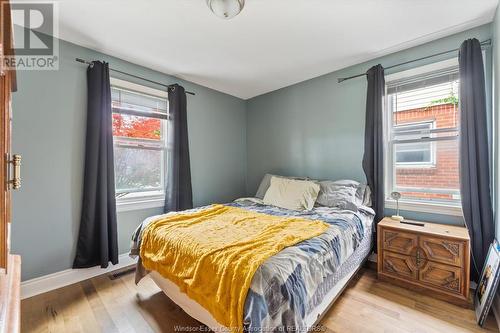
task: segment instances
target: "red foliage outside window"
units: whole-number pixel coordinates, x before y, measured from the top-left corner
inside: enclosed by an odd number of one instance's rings
[[[161,119],[142,117],[125,115],[113,113],[113,135],[116,136],[144,139],[161,140]]]

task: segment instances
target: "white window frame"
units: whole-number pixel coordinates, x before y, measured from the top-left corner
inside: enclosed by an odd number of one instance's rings
[[[116,201],[117,211],[120,212],[145,209],[164,207],[165,194],[164,190],[151,190],[149,191],[130,193],[125,196],[121,197],[117,195]],[[115,78],[110,78],[110,83],[112,87],[120,88],[127,90],[165,99],[167,100],[167,108],[168,106],[168,92],[152,88],[146,86]],[[163,145],[165,153],[163,160],[166,164],[168,156],[168,144],[166,140],[168,135],[164,135],[163,139],[164,139]],[[113,137],[114,146],[122,145],[126,141],[133,141],[133,139],[120,140]],[[165,188],[166,174],[163,174],[161,187]],[[165,166],[162,164],[162,170],[165,170]],[[162,126],[166,126],[165,122],[162,122]]]
[[[436,146],[435,142],[429,142],[430,150],[430,154],[431,160],[428,162],[399,162],[395,161],[399,168],[428,168],[435,167],[436,163]],[[430,124],[429,131],[435,128],[435,120],[429,120],[427,121],[410,122],[401,124],[392,127],[408,127],[415,126],[423,124]]]
[[[391,132],[392,120],[389,114],[389,97],[387,93],[386,96],[384,118],[384,153],[385,159],[384,163],[385,183],[385,208],[393,209],[397,209],[396,201],[390,198],[390,194],[393,190],[393,185],[395,177],[395,165],[393,149],[394,144],[390,142],[392,134]],[[399,201],[399,209],[403,211],[407,211],[429,213],[454,216],[463,216],[462,208],[460,204],[415,200],[401,198]],[[442,69],[458,66],[458,58],[451,59],[391,74],[385,76],[385,81],[389,82]],[[425,189],[407,188],[410,191],[427,190]],[[400,191],[406,188],[399,188]]]

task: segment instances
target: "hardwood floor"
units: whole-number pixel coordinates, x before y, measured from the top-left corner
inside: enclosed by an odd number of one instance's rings
[[[164,295],[151,279],[145,277],[139,286],[135,286],[132,273],[113,280],[107,275],[101,276],[24,300],[21,305],[22,317],[22,332],[175,332],[175,326],[184,326],[198,327],[202,325],[187,315]],[[376,272],[365,268],[353,281],[322,320],[325,332],[440,332],[499,332],[492,314],[488,319],[485,330],[476,325],[474,312],[376,280]],[[193,330],[192,332],[204,332],[204,330]]]

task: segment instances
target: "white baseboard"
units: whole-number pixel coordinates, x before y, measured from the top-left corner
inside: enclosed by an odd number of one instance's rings
[[[21,282],[21,300],[72,284],[103,274],[136,264],[136,260],[129,257],[128,253],[119,256],[119,264],[109,266],[103,269],[98,266],[84,269],[69,269],[43,276]]]

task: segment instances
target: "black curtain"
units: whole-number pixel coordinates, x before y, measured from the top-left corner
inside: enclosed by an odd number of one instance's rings
[[[116,213],[113,146],[111,97],[108,63],[94,61],[87,70],[87,121],[84,176],[82,210],[76,256],[72,268],[85,268],[99,265],[105,269],[110,261],[114,264],[118,263],[117,226]]]
[[[372,207],[376,213],[375,224],[382,219],[384,215],[384,182],[383,129],[383,104],[385,93],[385,87],[384,68],[379,64],[369,69],[366,74],[368,83],[367,90],[365,126],[365,133],[364,152],[362,164],[368,184],[371,190]]]
[[[494,225],[490,192],[489,147],[488,143],[484,68],[480,42],[476,39],[468,39],[462,43],[459,53],[460,97],[460,186],[463,215],[470,235],[471,241],[473,265],[472,278],[477,281],[478,276],[482,270],[489,246],[494,238]]]
[[[170,116],[168,128],[169,146],[173,148],[169,155],[167,167],[167,176],[165,202],[165,212],[186,210],[193,207],[189,149],[187,119],[187,105],[185,89],[181,86],[176,84],[169,87],[168,91],[169,109]]]

